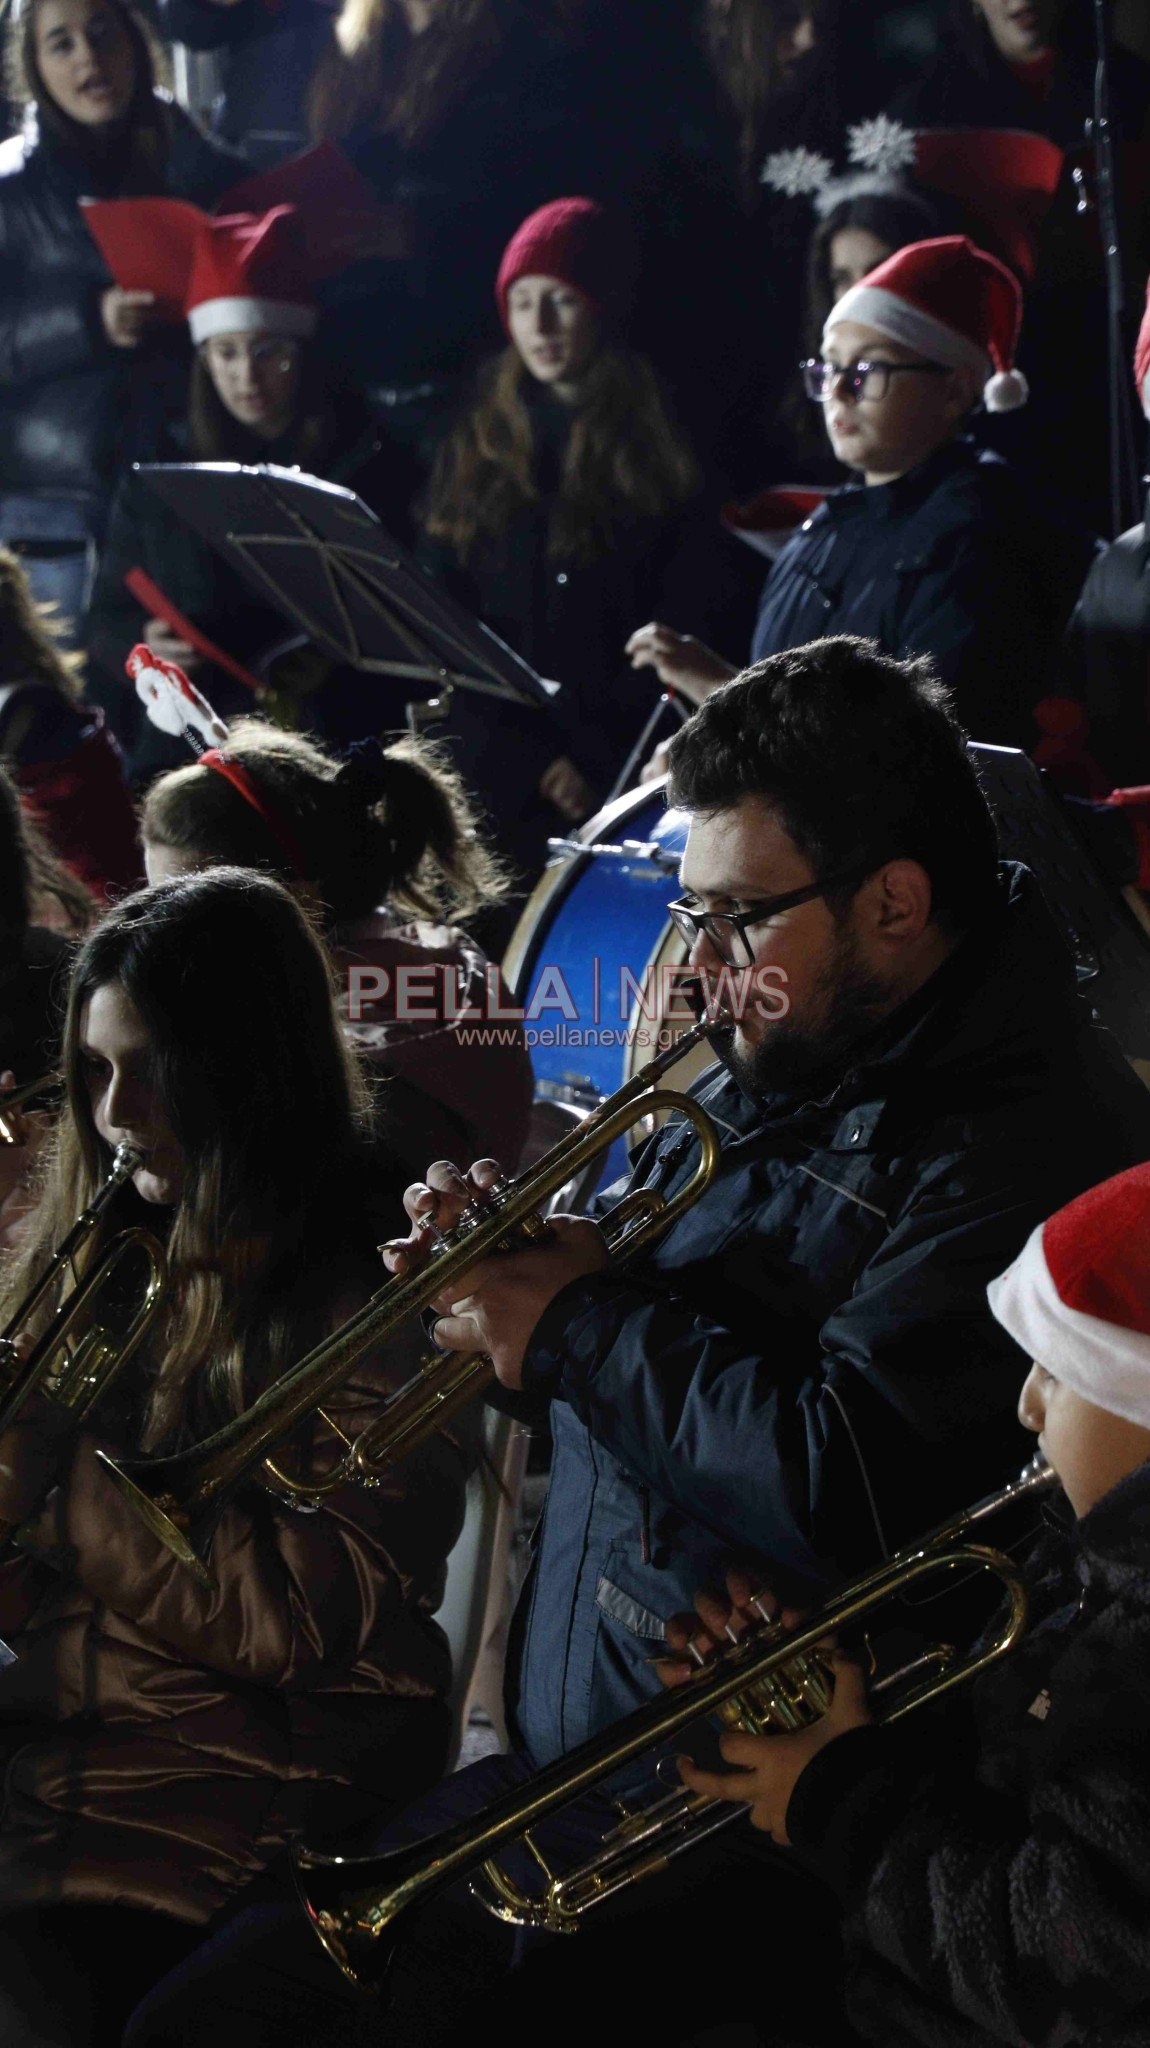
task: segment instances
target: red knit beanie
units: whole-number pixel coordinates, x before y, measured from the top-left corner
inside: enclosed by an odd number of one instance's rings
[[[987,1292],[993,1314],[1027,1354],[1094,1405],[1150,1429],[1150,1164],[1142,1164],[1114,1177],[1076,1198],[1034,1231],[1020,1255]]]
[[[496,285],[496,298],[502,323],[507,330],[507,295],[516,280],[526,276],[548,276],[575,289],[601,312],[612,310],[620,298],[622,266],[618,242],[605,209],[590,198],[571,197],[554,200],[530,215],[515,232],[501,259]]]

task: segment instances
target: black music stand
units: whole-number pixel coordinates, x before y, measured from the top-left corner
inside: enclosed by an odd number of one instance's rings
[[[546,712],[558,693],[492,631],[461,607],[399,546],[353,492],[297,471],[268,466],[207,463],[135,465],[139,475],[187,525],[214,547],[264,602],[274,605],[296,630],[336,661],[362,672],[428,685],[427,696],[457,687]]]
[[[1130,1059],[1150,1060],[1150,936],[1127,904],[1118,883],[1106,876],[1074,826],[1071,809],[1059,802],[1030,758],[1018,750],[972,743],[969,750],[997,825],[1002,856],[1023,862],[1034,872],[1055,922],[1066,937],[1077,967],[1080,991]]]

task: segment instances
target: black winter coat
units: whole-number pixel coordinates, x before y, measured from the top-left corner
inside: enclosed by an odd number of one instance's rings
[[[534,1569],[517,1620],[508,1691],[519,1738],[536,1763],[565,1750],[659,1689],[650,1661],[665,1623],[738,1556],[818,1579],[853,1573],[1004,1481],[1019,1464],[1015,1408],[1024,1361],[988,1309],[984,1289],[1018,1252],[1031,1229],[1064,1200],[1150,1153],[1150,1097],[1076,996],[1074,966],[1027,870],[1013,869],[999,916],[968,938],[821,1101],[753,1103],[721,1068],[693,1091],[718,1121],[724,1147],[717,1180],[639,1269],[595,1275],[566,1287],[538,1321],[527,1357],[525,1386],[550,1397],[555,1459]],[[678,1186],[695,1162],[695,1140],[672,1121],[638,1162],[637,1178]]]
[[[958,715],[974,739],[1029,748],[1038,737],[1031,708],[1056,687],[1063,631],[1097,548],[1088,534],[1056,523],[1009,465],[964,439],[948,445],[890,485],[847,484],[830,495],[783,549],[764,587],[753,643],[752,660],[840,632],[874,637],[883,652],[898,658],[928,654],[955,692]]]
[[[857,1906],[851,1920],[851,2015],[865,2038],[887,2048],[992,2048],[1143,2048],[1150,2035],[1150,1465],[1145,1464],[1106,1495],[1071,1533],[1051,1544],[1035,1602],[1047,1619],[1009,1660],[977,1682],[966,1710],[849,1734],[829,1745],[802,1774],[788,1808],[787,1832],[806,1860]]]
[[[600,803],[605,798],[660,699],[651,671],[631,670],[623,650],[632,632],[656,617],[737,657],[752,615],[754,564],[722,528],[702,494],[659,516],[617,519],[609,546],[591,560],[549,556],[548,541],[572,416],[572,411],[527,379],[524,392],[536,446],[536,500],[521,507],[498,535],[482,535],[465,565],[443,543],[422,540],[420,558],[457,599],[520,653],[542,677],[562,684],[549,716],[504,706],[495,700],[457,693],[446,733],[463,772],[499,825],[506,854],[522,869],[531,870],[544,862],[547,835],[564,829],[557,811],[536,795],[541,775],[562,754],[574,761]]]
[[[108,342],[101,320],[100,299],[113,280],[84,220],[81,197],[121,197],[113,185],[102,190],[90,167],[47,137],[29,140],[17,135],[0,146],[0,490],[102,504],[118,467],[133,452],[125,422],[147,416],[137,401],[161,365],[163,343],[122,350]],[[169,139],[164,192],[209,206],[235,182],[243,168],[238,158],[203,134],[177,106],[165,102],[162,115]]]

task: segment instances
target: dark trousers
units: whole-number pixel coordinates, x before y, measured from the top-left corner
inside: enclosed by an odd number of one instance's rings
[[[0,2040],[5,2048],[118,2048],[125,2020],[142,1993],[202,1938],[200,1931],[157,1914],[111,1906],[61,1905],[17,1911],[0,1919]]]
[[[824,1891],[741,1821],[655,1877],[598,1907],[575,1937],[519,1933],[482,1911],[461,1882],[403,1921],[383,1993],[375,1998],[355,1989],[328,1959],[286,1886],[277,1897],[262,1880],[261,1889],[143,2001],[129,2025],[125,2048],[341,2048],[440,2048],[476,2040],[478,2031],[527,2023],[550,2044],[611,2042],[634,2029],[670,2044],[701,2038],[713,2028],[739,2026],[740,2040],[782,2048],[845,2048],[853,2038],[841,2017],[838,1996],[838,1912]],[[371,1847],[379,1854],[431,1835],[485,1806],[528,1774],[517,1758],[494,1756],[447,1780],[389,1826]],[[596,1846],[615,1816],[600,1801],[584,1800],[533,1831],[550,1866],[565,1868]],[[538,1887],[538,1872],[527,1852],[512,1850],[503,1858],[517,1881]],[[809,1971],[794,1964],[816,1953],[815,1997]]]

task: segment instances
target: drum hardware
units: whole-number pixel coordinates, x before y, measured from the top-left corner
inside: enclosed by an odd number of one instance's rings
[[[595,841],[587,843],[571,836],[549,838],[548,849],[556,859],[563,859],[574,855],[616,859],[645,864],[662,873],[677,875],[680,863],[680,853],[653,841],[628,840],[618,844]]]

